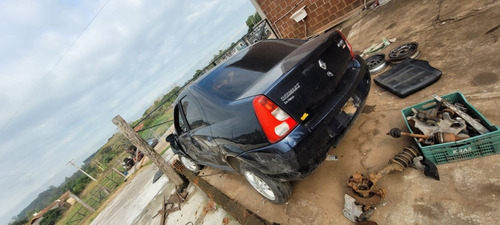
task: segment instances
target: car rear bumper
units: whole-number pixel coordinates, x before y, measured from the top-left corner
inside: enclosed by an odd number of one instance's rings
[[[254,150],[244,153],[240,155],[245,161],[255,166],[255,168],[275,179],[283,181],[299,180],[308,176],[325,160],[327,153],[331,146],[335,146],[345,135],[361,112],[365,104],[368,93],[370,89],[371,80],[370,75],[362,58],[358,57],[356,62],[359,62],[358,68],[354,67],[347,73],[352,79],[345,87],[345,91],[341,96],[337,96],[328,103],[327,111],[320,117],[320,121],[311,121],[307,123],[298,125],[287,137],[276,143]],[[344,107],[348,101],[352,102],[356,109],[346,110]]]

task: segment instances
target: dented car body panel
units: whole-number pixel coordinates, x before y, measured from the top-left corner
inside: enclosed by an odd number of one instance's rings
[[[306,42],[301,40],[267,40],[248,47],[195,81],[181,92],[175,102],[174,119],[177,138],[171,143],[175,153],[188,157],[200,164],[221,169],[239,171],[239,162],[244,162],[272,178],[282,181],[299,180],[312,173],[325,158],[330,147],[335,145],[343,137],[362,110],[370,88],[371,79],[364,61],[360,56],[354,58],[352,52],[338,32],[333,31]],[[269,141],[256,115],[252,101],[259,95],[265,96],[296,121],[297,125],[290,130],[282,139],[274,143]]]

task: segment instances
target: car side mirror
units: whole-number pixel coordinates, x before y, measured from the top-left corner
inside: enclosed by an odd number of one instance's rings
[[[168,135],[165,140],[168,142],[171,142],[175,140],[176,138],[175,134],[171,133],[173,134]]]

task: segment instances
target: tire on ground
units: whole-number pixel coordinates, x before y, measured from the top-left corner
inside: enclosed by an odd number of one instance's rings
[[[245,163],[242,163],[240,167],[241,174],[242,174],[250,185],[260,194],[265,198],[270,201],[277,204],[283,204],[288,200],[291,195],[292,191],[292,186],[290,182],[281,182],[274,179],[264,174],[256,169]],[[267,196],[259,191],[252,183],[246,174],[248,172],[259,178],[269,187],[268,190],[270,190],[274,196],[274,199]]]

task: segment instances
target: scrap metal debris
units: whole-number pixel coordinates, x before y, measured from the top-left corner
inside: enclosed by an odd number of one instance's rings
[[[359,214],[350,204],[346,204],[349,198],[346,198],[345,212],[344,213],[347,218],[354,216],[357,221],[366,221],[373,212],[376,205],[380,203],[385,197],[385,190],[377,187],[377,182],[384,176],[393,171],[402,171],[411,164],[413,163],[414,158],[420,156],[420,152],[412,147],[405,147],[403,151],[397,154],[389,161],[388,165],[376,173],[372,173],[366,176],[359,171],[350,176],[346,186],[348,186],[347,195],[355,199],[355,204],[359,206],[364,214]]]
[[[466,122],[472,126],[472,128],[476,130],[480,134],[484,134],[489,132],[488,129],[469,115],[466,112],[462,111],[463,107],[461,108],[457,107],[454,105],[443,99],[437,95],[434,94],[433,96],[437,101],[442,103],[443,105],[447,107],[459,116],[463,118]]]
[[[416,59],[420,56],[421,53],[418,48],[418,43],[416,42],[409,42],[411,43],[406,43],[399,46],[395,48],[389,52],[388,57],[392,64],[393,63],[398,63],[407,58]]]
[[[345,202],[344,203],[344,208],[343,212],[345,217],[349,219],[349,220],[353,222],[357,222],[358,220],[364,212],[363,211],[362,206],[358,205],[355,203],[356,201],[354,198],[347,194],[345,194],[344,197]],[[363,220],[365,219],[361,219],[359,220]]]
[[[419,129],[422,133],[427,135],[431,135],[438,132],[445,132],[454,134],[458,135],[458,134],[462,133],[466,134],[466,123],[462,118],[458,117],[454,119],[451,118],[451,114],[445,110],[439,117],[430,115],[425,111],[421,111],[411,110],[414,112],[414,116],[408,119],[415,123],[415,127]]]
[[[366,57],[365,56],[379,51],[390,45],[392,43],[396,41],[396,38],[394,38],[388,39],[384,38],[383,37],[382,42],[374,44],[368,48],[364,50],[363,51],[360,56],[362,57]]]
[[[452,104],[436,95],[432,95],[438,103],[432,108],[425,110],[417,110],[412,108],[413,115],[407,117],[407,120],[413,130],[413,133],[406,133],[394,127],[388,134],[396,138],[403,136],[413,137],[416,138],[419,143],[426,145],[431,145],[458,141],[489,132],[489,130],[479,122],[468,114],[465,106],[459,103]]]
[[[156,217],[157,215],[161,215],[161,218],[160,225],[164,225],[167,217],[170,213],[177,211],[181,209],[181,203],[183,203],[186,199],[188,192],[184,191],[180,193],[176,190],[175,193],[171,194],[167,200],[165,195],[163,201],[162,209],[159,210],[156,215],[155,214],[152,218]]]
[[[376,74],[382,71],[389,66],[385,59],[385,54],[376,54],[371,56],[366,59],[366,63],[368,67],[370,74]]]
[[[335,155],[327,155],[326,159],[324,160],[329,161],[337,161],[338,159],[339,158]]]
[[[405,136],[417,138],[424,140],[426,140],[426,143],[436,144],[452,142],[453,142],[466,139],[469,137],[462,137],[455,135],[457,134],[442,132],[435,132],[431,135],[415,134],[403,132],[400,129],[396,128],[392,128],[388,134],[395,138],[398,138],[402,136]]]

